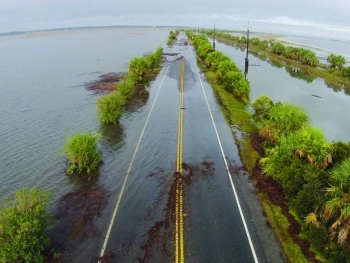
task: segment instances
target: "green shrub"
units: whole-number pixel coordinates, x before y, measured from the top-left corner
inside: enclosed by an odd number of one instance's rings
[[[266,95],[265,94],[261,94],[260,96],[256,98],[256,99],[252,104],[253,110],[254,108],[255,113],[258,117],[262,119],[266,119],[268,116],[268,112],[274,105],[273,101]]]
[[[23,189],[15,191],[15,198],[4,203],[0,210],[0,262],[24,262],[28,263],[32,262],[39,263],[44,262],[43,252],[48,248],[50,241],[45,232],[45,231],[52,221],[52,218],[46,207],[48,203],[50,196],[49,192],[37,189],[21,188]]]
[[[106,95],[100,97],[97,102],[98,110],[98,116],[100,121],[104,123],[111,124],[111,123],[115,124],[122,115],[124,108],[125,100],[122,94],[117,91],[115,92],[111,92],[110,94]]]
[[[121,82],[116,84],[117,90],[125,100],[127,100],[133,97],[135,90],[134,85],[135,85],[134,81],[131,80],[133,79],[125,79],[125,80]]]
[[[100,137],[100,134],[96,134],[94,135],[89,132],[84,134],[77,133],[73,136],[69,136],[66,140],[65,144],[62,149],[62,153],[66,154],[70,164],[67,170],[68,174],[72,174],[77,170],[79,174],[85,170],[89,174],[91,171],[96,169],[98,165],[102,160],[101,153],[97,151],[97,141]]]
[[[135,57],[130,61],[129,68],[129,72],[130,72],[137,75],[140,78],[138,79],[141,83],[144,79],[145,75],[147,75],[149,71],[149,66],[147,63],[145,58],[143,57]]]

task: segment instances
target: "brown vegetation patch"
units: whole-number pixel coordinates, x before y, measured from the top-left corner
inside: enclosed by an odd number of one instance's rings
[[[172,182],[169,187],[165,187],[155,202],[147,211],[146,219],[150,218],[155,206],[159,203],[161,198],[167,193],[168,199],[166,203],[166,207],[164,208],[165,214],[165,218],[156,222],[147,232],[147,240],[140,247],[144,252],[143,257],[138,257],[136,262],[141,263],[150,262],[157,254],[157,259],[161,262],[171,262],[173,259],[173,246],[169,247],[168,239],[174,239],[173,226],[175,219],[176,191],[176,185],[183,182],[183,186],[187,186],[193,182],[196,176],[200,175],[205,177],[212,176],[214,172],[213,162],[203,161],[200,166],[191,165],[184,163],[182,165],[184,174],[174,173]],[[167,174],[165,177],[163,169],[157,169],[148,175],[150,176],[156,176],[160,184],[164,184]]]
[[[56,217],[59,221],[59,230],[60,234],[67,238],[68,236],[69,243],[73,245],[81,244],[89,235],[96,236],[100,234],[94,223],[95,219],[101,216],[102,209],[106,206],[108,194],[104,189],[98,188],[94,189],[90,189],[80,190],[66,194],[59,200],[58,211]]]
[[[252,133],[251,135],[250,133],[250,138],[251,144],[254,150],[258,152],[261,157],[265,156],[265,150],[262,144],[263,142],[262,138],[260,137],[258,133]]]
[[[84,86],[87,90],[90,90],[95,92],[95,94],[104,93],[108,93],[108,92],[116,90],[116,83],[122,80],[124,74],[122,73],[118,73],[113,72],[105,74],[99,76],[97,80],[95,80],[85,83]]]
[[[157,259],[161,258],[161,262],[172,262],[172,247],[168,247],[167,244],[168,244],[167,240],[173,238],[173,228],[169,227],[174,223],[175,212],[176,182],[177,177],[175,173],[174,177],[174,181],[171,183],[168,194],[168,198],[165,209],[165,219],[157,221],[147,232],[148,239],[139,247],[144,251],[143,257],[138,257],[136,262],[141,263],[146,263],[151,259],[153,255],[157,255]],[[149,217],[150,208],[146,216]]]
[[[116,258],[116,254],[114,252],[110,251],[108,252],[101,257],[99,258],[98,259],[100,263],[115,263],[114,259]]]

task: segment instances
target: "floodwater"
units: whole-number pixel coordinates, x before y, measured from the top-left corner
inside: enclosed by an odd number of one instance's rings
[[[102,125],[97,121],[96,104],[97,97],[84,89],[84,83],[98,78],[99,75],[111,72],[126,72],[128,63],[134,56],[141,56],[148,52],[153,52],[167,37],[168,29],[101,29],[99,30],[83,30],[61,31],[38,33],[29,33],[24,35],[0,37],[0,52],[1,56],[0,67],[1,82],[0,93],[0,141],[1,145],[0,152],[1,181],[0,190],[0,198],[9,197],[13,190],[25,185],[31,187],[41,187],[51,191],[55,200],[64,193],[72,189],[72,180],[66,176],[64,172],[66,165],[65,158],[60,153],[66,137],[77,132],[100,132],[109,135],[100,142],[104,151],[112,147],[116,150],[123,142],[123,133],[116,134],[116,128]],[[112,156],[107,155],[104,159],[107,164]],[[109,140],[113,140],[113,145],[109,145]],[[147,36],[147,41],[142,41]]]
[[[108,228],[112,227],[104,253],[115,253],[117,262],[169,262],[173,256],[173,225],[171,192],[175,170],[179,96],[178,85],[180,68],[176,56],[167,56],[167,63],[149,89],[149,97],[143,106],[125,112],[118,126],[99,124],[96,114],[96,102],[98,95],[84,89],[84,84],[110,72],[125,72],[129,61],[134,57],[153,51],[165,43],[170,29],[151,28],[147,29],[130,28],[126,29],[103,29],[45,32],[0,38],[0,51],[2,59],[0,63],[1,86],[0,137],[1,199],[8,197],[17,189],[23,186],[44,188],[52,193],[51,211],[60,219],[49,231],[53,247],[62,254],[62,262],[97,262]],[[261,207],[246,174],[242,171],[237,148],[232,137],[231,130],[223,117],[210,87],[196,71],[196,64],[192,47],[187,47],[184,104],[184,168],[188,176],[184,191],[185,227],[185,255],[189,262],[205,262],[209,259],[216,262],[254,262],[240,218],[228,175],[223,163],[223,157],[228,161],[250,232],[260,262],[281,262],[281,250],[265,218]],[[66,161],[60,152],[66,137],[77,132],[101,132],[100,149],[103,153],[103,164],[89,179],[65,175]],[[201,88],[199,77],[203,83],[222,141],[225,157],[221,155]],[[165,47],[165,52],[185,52],[185,48],[175,46],[174,49]],[[116,220],[111,220],[117,207]]]
[[[50,209],[60,221],[48,230],[54,248],[63,255],[63,262],[96,262],[109,226],[111,230],[105,252],[115,252],[117,262],[168,262],[173,256],[172,187],[174,180],[178,118],[180,61],[178,56],[167,56],[166,65],[148,89],[149,97],[141,107],[125,112],[118,126],[99,124],[96,113],[96,101],[99,95],[85,89],[84,84],[97,79],[103,74],[127,71],[127,64],[134,56],[141,56],[165,44],[170,29],[148,28],[129,28],[125,29],[99,29],[44,32],[0,37],[0,73],[1,77],[0,96],[0,168],[1,172],[0,199],[4,199],[23,186],[44,188],[53,194]],[[176,46],[170,49],[164,46],[166,52],[185,53],[184,133],[184,169],[187,177],[184,191],[185,227],[185,257],[190,262],[253,262],[230,183],[230,178],[235,183],[239,200],[260,262],[282,262],[280,248],[267,224],[260,205],[246,174],[242,171],[237,148],[232,137],[231,130],[224,119],[210,87],[202,75],[198,74],[192,47]],[[325,86],[324,81],[316,79],[310,81],[294,78],[284,69],[252,57],[250,62],[261,66],[250,67],[248,77],[252,87],[251,100],[264,93],[274,100],[294,102],[306,109],[314,125],[322,127],[330,140],[349,140],[349,126],[345,114],[350,97],[342,91],[336,92]],[[102,133],[99,146],[103,153],[103,164],[89,179],[65,175],[66,161],[60,152],[66,137],[77,132]],[[238,49],[217,43],[217,48],[230,56],[240,66],[244,65],[244,53]],[[211,107],[224,152],[223,158],[208,112],[207,103]],[[223,160],[227,161],[232,175],[228,176]],[[115,220],[110,221],[117,206],[118,210]]]
[[[342,141],[346,142],[350,141],[350,123],[348,120],[348,114],[350,102],[350,96],[342,90],[336,91],[328,86],[326,82],[322,79],[309,76],[302,73],[295,73],[289,68],[273,63],[268,62],[250,54],[249,59],[250,66],[247,78],[250,83],[251,91],[250,100],[253,102],[259,95],[264,94],[268,95],[275,103],[279,101],[291,103],[302,107],[310,118],[310,122],[313,126],[321,128],[329,141]],[[216,43],[216,49],[222,52],[233,60],[242,71],[244,71],[244,61],[246,54],[246,50],[220,43]]]

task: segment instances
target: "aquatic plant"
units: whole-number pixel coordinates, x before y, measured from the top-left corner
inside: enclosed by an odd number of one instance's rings
[[[85,171],[89,174],[98,167],[102,160],[101,153],[97,149],[97,142],[101,135],[97,134],[93,135],[92,133],[88,132],[84,134],[78,133],[67,137],[64,145],[61,152],[67,156],[69,163],[67,170],[67,174],[72,174],[75,172],[81,173],[81,172]]]
[[[121,92],[115,91],[109,94],[99,97],[97,101],[98,112],[98,117],[101,122],[108,124],[116,124],[119,119],[122,115],[124,111],[125,99],[122,94]]]

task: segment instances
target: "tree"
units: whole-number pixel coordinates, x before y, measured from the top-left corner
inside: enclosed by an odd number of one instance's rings
[[[45,232],[47,228],[51,223],[53,218],[48,211],[47,208],[50,196],[49,192],[37,189],[21,188],[23,189],[15,191],[15,198],[4,203],[0,210],[0,262],[14,262],[39,263],[44,262],[44,257],[43,252],[48,248],[50,241]]]
[[[147,74],[149,69],[146,61],[145,58],[141,57],[134,57],[130,62],[129,66],[129,70],[130,72],[136,74],[138,77],[139,75],[139,81],[142,81],[144,76]]]
[[[212,46],[209,42],[205,41],[204,43],[204,41],[198,46],[197,50],[198,56],[203,59],[207,59],[205,58],[207,57],[209,53],[213,52],[214,50]]]
[[[342,70],[346,62],[345,58],[344,57],[340,55],[330,54],[327,58],[327,63],[328,61],[331,65],[329,66],[332,68],[337,68],[338,70]]]
[[[240,41],[239,39],[239,44],[247,44],[247,40],[246,36],[241,36]]]
[[[109,94],[99,97],[97,101],[98,113],[99,120],[104,123],[109,124],[116,124],[120,117],[121,117],[124,110],[125,99],[121,93],[117,91],[114,91]]]
[[[256,99],[252,104],[253,109],[255,110],[255,114],[261,119],[266,119],[267,115],[268,117],[268,112],[274,105],[273,101],[266,95],[265,94],[261,94],[260,96],[256,98]]]
[[[222,81],[224,88],[228,91],[233,93],[237,98],[244,99],[249,99],[250,89],[249,83],[245,80],[243,75],[241,72],[237,71],[229,71],[226,75],[222,77]]]
[[[264,50],[266,50],[268,47],[268,41],[266,40],[264,40],[260,42],[259,45],[259,49]]]
[[[337,238],[338,244],[343,245],[347,244],[348,249],[349,248],[350,234],[350,158],[344,161],[338,166],[337,166],[331,171],[330,180],[330,186],[326,190],[327,194],[330,198],[325,204],[323,210],[323,216],[325,220],[331,223],[330,229],[331,237],[332,239]]]
[[[79,173],[86,171],[89,175],[89,173],[97,168],[99,164],[102,160],[101,153],[97,149],[97,142],[101,135],[97,134],[94,135],[89,132],[84,134],[77,133],[73,136],[67,137],[64,145],[61,152],[67,156],[70,165],[67,169],[68,174],[72,174],[76,171]]]
[[[255,46],[259,46],[260,44],[260,39],[258,38],[252,38],[250,41],[250,45]]]
[[[332,161],[331,152],[331,146],[326,139],[323,130],[309,126],[305,126],[301,129],[299,129],[285,136],[281,136],[278,140],[278,144],[280,145],[280,148],[286,151],[291,151],[297,158],[307,160],[308,163],[316,165],[324,170]]]
[[[218,77],[220,82],[222,82],[223,78],[225,77],[228,72],[233,71],[239,71],[239,70],[236,65],[232,61],[228,60],[224,60],[224,61],[219,62],[217,70],[217,75]]]
[[[300,59],[302,63],[307,65],[315,67],[319,62],[317,58],[315,53],[309,50],[304,49],[300,49]]]
[[[294,131],[298,130],[308,123],[308,117],[303,109],[297,106],[291,104],[285,103],[277,103],[268,111],[267,118],[263,123],[263,125],[259,131],[260,136],[267,140],[271,143],[274,143],[280,136],[289,134]]]
[[[206,66],[215,72],[216,71],[218,66],[221,61],[225,60],[229,60],[229,58],[224,55],[219,51],[214,51],[209,54],[205,60]]]
[[[276,42],[277,43],[273,43],[271,47],[271,51],[276,54],[279,55],[283,55],[285,51],[286,48],[285,47],[283,44]]]

